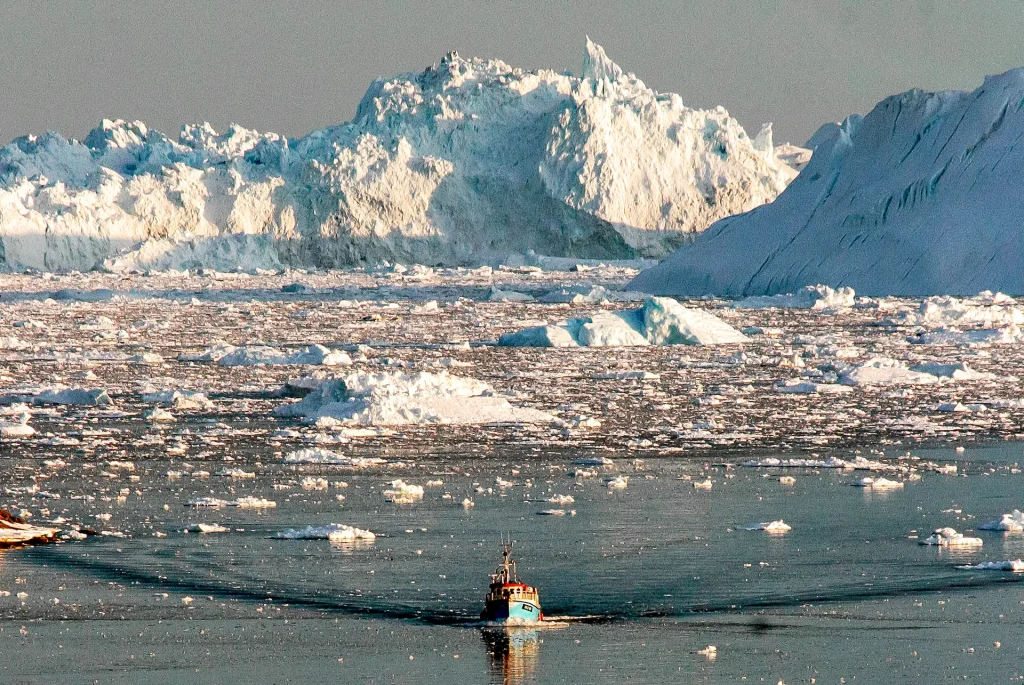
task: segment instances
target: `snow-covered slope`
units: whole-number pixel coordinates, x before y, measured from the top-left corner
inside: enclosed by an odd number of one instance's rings
[[[987,290],[1024,294],[1024,192],[1024,68],[987,78],[977,91],[929,93],[915,90],[883,100],[865,117],[851,117],[838,127],[824,126],[810,142],[816,147],[809,165],[774,203],[720,222],[660,264],[638,275],[629,288],[655,294],[743,296],[787,293],[806,285],[852,286],[861,295],[968,295]]]
[[[175,141],[137,122],[105,121],[82,142],[69,141],[55,133],[20,138],[0,150],[0,266],[51,270],[214,267],[340,266],[385,260],[438,264],[481,263],[533,250],[541,254],[599,258],[661,257],[683,242],[684,233],[702,230],[716,220],[772,200],[797,173],[775,155],[769,132],[752,141],[722,107],[707,111],[686,108],[679,96],[655,92],[611,62],[600,47],[587,41],[582,77],[548,71],[526,72],[495,60],[463,59],[453,52],[424,72],[373,82],[351,122],[294,140],[233,127],[222,136],[206,125],[186,127]]]

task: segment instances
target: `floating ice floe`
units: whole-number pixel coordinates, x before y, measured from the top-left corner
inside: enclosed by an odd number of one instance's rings
[[[781,519],[776,521],[752,523],[736,527],[740,530],[759,531],[763,531],[771,533],[784,533],[793,529]]]
[[[536,301],[534,297],[525,293],[514,291],[507,291],[492,287],[486,299],[492,302],[530,302]]]
[[[889,490],[904,489],[904,483],[900,481],[895,481],[881,477],[877,478],[869,477],[864,477],[854,483],[855,486],[875,490]]]
[[[450,375],[446,372],[433,373],[421,372],[416,374],[355,372],[340,378],[323,381],[298,403],[281,406],[273,410],[276,416],[313,418],[328,417],[358,425],[537,423],[551,423],[555,418],[548,413],[533,409],[513,406],[507,399],[496,394],[489,384],[473,379]]]
[[[56,528],[35,526],[26,522],[23,518],[15,516],[0,508],[0,547],[51,542],[55,540],[60,531]]]
[[[616,371],[612,372],[604,372],[594,373],[591,377],[595,380],[648,380],[652,381],[661,379],[659,374],[645,371]]]
[[[247,346],[234,348],[215,361],[220,366],[295,365],[350,366],[352,361],[348,354],[342,351],[334,351],[321,345],[312,345],[295,352],[289,353],[273,347],[265,346]]]
[[[633,302],[642,300],[646,297],[642,293],[611,291],[600,285],[590,286],[580,284],[566,287],[551,291],[538,298],[537,302],[546,303],[591,304],[599,304],[613,302]]]
[[[249,471],[239,468],[226,468],[219,470],[216,474],[217,476],[235,479],[254,479],[256,475],[255,472]]]
[[[545,500],[550,503],[555,504],[559,506],[564,506],[575,503],[575,499],[571,496],[567,495],[561,495],[555,494]]]
[[[842,394],[852,392],[852,388],[848,386],[834,383],[821,383],[809,380],[793,379],[776,383],[774,387],[777,392],[789,394]]]
[[[148,421],[153,422],[172,422],[176,420],[172,413],[158,406],[153,408],[144,414],[144,418]]]
[[[1024,532],[1024,514],[1021,510],[1015,509],[1010,513],[1004,514],[998,519],[983,523],[977,526],[977,530],[1016,532]]]
[[[186,528],[186,532],[195,532],[205,534],[220,533],[229,532],[229,529],[219,524],[198,523],[191,525]]]
[[[717,317],[699,308],[685,306],[673,299],[646,297],[641,309],[596,313],[586,318],[569,320],[562,324],[526,328],[519,331],[502,335],[497,342],[500,346],[521,347],[564,347],[587,346],[591,347],[665,345],[710,345],[740,343],[750,341],[747,337]]]
[[[939,327],[955,327],[959,329],[995,329],[1024,324],[1024,310],[1020,309],[1014,299],[1002,293],[993,293],[986,291],[973,298],[959,298],[947,296],[939,296],[929,297],[923,300],[916,311],[902,313],[899,317],[890,321],[897,325]]]
[[[983,412],[989,410],[985,404],[974,403],[946,402],[940,404],[935,407],[936,411],[946,413],[960,413]]]
[[[144,402],[159,404],[166,407],[178,410],[209,410],[215,406],[205,393],[183,390],[169,390],[143,393],[141,398]]]
[[[834,289],[826,285],[807,285],[793,293],[768,296],[759,296],[749,297],[734,301],[730,306],[740,309],[765,309],[769,308],[792,309],[810,309],[814,310],[852,308],[856,301],[854,289],[847,287],[842,287]]]
[[[186,502],[186,506],[198,508],[210,508],[233,507],[253,509],[272,508],[277,507],[276,502],[270,500],[249,496],[232,500],[228,500],[212,497],[202,497],[192,499]]]
[[[920,385],[939,383],[939,378],[931,373],[910,370],[904,362],[898,360],[884,357],[873,357],[842,372],[839,377],[839,382],[845,385],[854,386]]]
[[[112,402],[106,391],[101,389],[70,388],[63,386],[55,386],[41,390],[31,399],[34,404],[78,405],[89,406],[109,406]]]
[[[927,362],[911,365],[909,370],[929,374],[941,378],[947,378],[958,381],[993,380],[999,378],[996,374],[988,372],[982,372],[971,368],[967,363],[962,361],[953,363]]]
[[[958,568],[966,570],[997,571],[1004,571],[1016,573],[1024,573],[1024,560],[1019,559],[1012,560],[989,562],[984,562],[974,565],[966,565],[958,566]]]
[[[387,460],[377,457],[351,457],[321,448],[305,448],[288,453],[282,458],[285,463],[327,464],[349,466],[359,468],[363,468],[385,464]]]
[[[1012,344],[1024,341],[1024,332],[1016,325],[1012,325],[1005,328],[995,329],[980,329],[964,331],[942,328],[922,332],[908,338],[908,342],[918,345],[927,345],[967,347],[973,347],[991,345]]]
[[[28,425],[32,415],[27,412],[22,412],[11,422],[0,422],[0,437],[6,438],[25,437],[30,437],[36,433],[35,429]]]
[[[228,503],[228,505],[240,508],[253,509],[274,508],[277,506],[276,502],[267,499],[251,496],[245,496]]]
[[[583,457],[573,460],[573,465],[586,467],[591,466],[601,467],[605,468],[614,466],[614,461],[606,457],[597,456],[595,457]]]
[[[920,545],[951,547],[956,547],[967,546],[974,547],[983,545],[983,540],[980,538],[965,536],[954,529],[949,527],[934,530],[932,535],[920,541]]]
[[[409,484],[400,479],[391,482],[389,489],[383,491],[383,494],[387,501],[397,504],[411,504],[422,500],[424,495],[424,489],[421,485]]]
[[[334,542],[374,541],[377,536],[372,531],[336,523],[323,526],[309,526],[299,529],[290,529],[277,533],[274,537],[280,539],[309,540],[328,540]]]

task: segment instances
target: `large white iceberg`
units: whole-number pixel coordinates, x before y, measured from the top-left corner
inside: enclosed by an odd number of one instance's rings
[[[749,342],[747,337],[717,317],[699,308],[685,306],[670,298],[647,297],[640,309],[612,312],[602,311],[585,318],[571,319],[560,325],[537,326],[502,335],[497,342],[502,346],[525,347],[572,347],[576,346],[599,347],[685,344],[690,345],[711,345]]]
[[[210,268],[276,268],[282,265],[339,266],[384,260],[437,264],[486,262],[534,250],[540,254],[601,258],[660,257],[718,219],[751,209],[776,197],[797,172],[777,156],[768,130],[754,141],[722,107],[704,110],[687,108],[678,95],[657,93],[610,61],[602,49],[588,40],[581,75],[517,69],[497,60],[463,59],[453,52],[423,72],[374,81],[351,122],[292,139],[233,126],[220,135],[207,124],[185,127],[176,141],[138,122],[104,121],[80,143],[53,133],[23,137],[0,149],[0,266],[46,270]]]
[[[650,294],[696,296],[706,294],[733,297],[787,293],[806,285],[848,286],[867,296],[971,295],[984,289],[1024,294],[1024,271],[1019,267],[1024,244],[1019,217],[1024,216],[1024,195],[1019,191],[1024,172],[1024,67],[988,78],[974,92],[913,90],[884,99],[866,116],[853,116],[819,136],[810,163],[775,201],[744,214],[722,220],[659,265],[640,274],[629,287]]]
[[[450,375],[446,372],[435,373],[423,372],[414,374],[353,372],[343,377],[321,381],[310,393],[297,403],[280,406],[273,411],[276,416],[301,417],[312,420],[326,417],[357,425],[450,424],[549,423],[555,418],[540,410],[514,406],[486,383],[473,379]]]

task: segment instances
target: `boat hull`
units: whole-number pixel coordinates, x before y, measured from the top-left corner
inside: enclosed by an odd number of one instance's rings
[[[539,622],[542,618],[541,607],[536,603],[526,600],[505,600],[493,602],[488,602],[481,616],[482,620],[500,623],[518,624]]]

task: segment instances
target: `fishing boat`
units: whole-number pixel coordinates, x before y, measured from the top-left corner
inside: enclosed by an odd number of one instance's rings
[[[481,614],[481,620],[499,623],[512,624],[534,623],[544,619],[537,589],[520,582],[516,570],[516,562],[511,559],[512,544],[503,544],[503,562],[491,576],[491,581],[485,603],[485,607]]]

